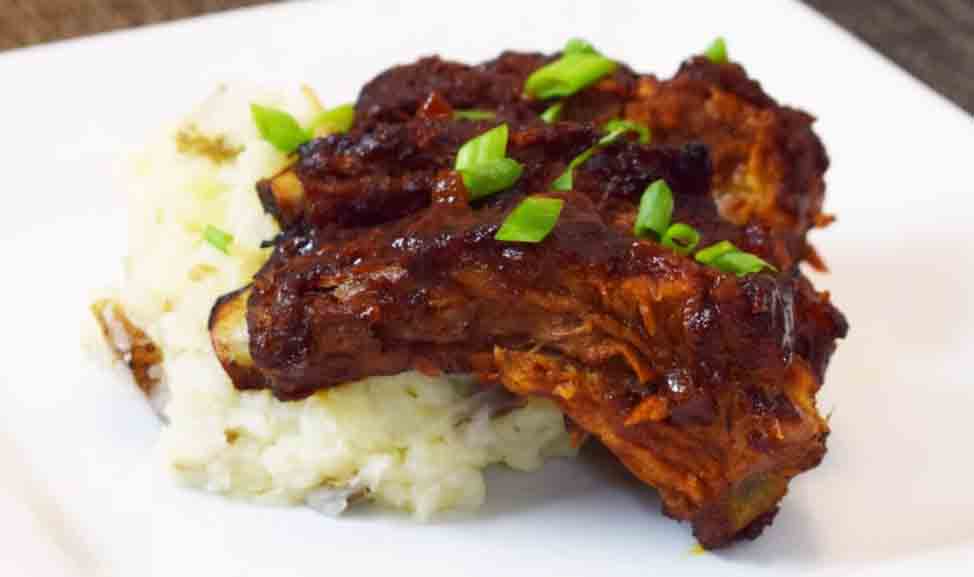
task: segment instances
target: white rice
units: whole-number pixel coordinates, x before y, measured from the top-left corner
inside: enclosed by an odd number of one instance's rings
[[[462,379],[432,378],[410,373],[347,384],[296,402],[279,402],[266,392],[237,392],[213,354],[205,322],[216,297],[246,284],[269,253],[258,245],[278,232],[276,224],[261,208],[254,189],[255,181],[276,171],[285,162],[283,156],[259,137],[249,115],[250,101],[287,109],[305,124],[315,113],[314,103],[300,92],[285,96],[222,87],[188,118],[137,155],[130,166],[129,256],[125,264],[125,280],[117,298],[133,323],[142,328],[163,351],[162,379],[170,394],[165,410],[168,420],[160,441],[161,459],[180,481],[214,492],[271,503],[308,503],[331,514],[344,508],[346,499],[366,494],[375,501],[414,512],[419,519],[450,508],[475,509],[486,497],[482,470],[491,463],[503,463],[518,470],[536,470],[547,456],[573,455],[560,411],[549,401],[534,399],[525,406],[492,419],[481,395],[471,396],[474,388]],[[189,126],[210,137],[222,134],[228,144],[243,148],[235,161],[219,165],[206,158],[178,152],[173,135]],[[201,232],[209,224],[234,235],[228,256],[202,240]]]

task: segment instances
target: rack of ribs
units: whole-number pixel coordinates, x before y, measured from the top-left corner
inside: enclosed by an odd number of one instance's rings
[[[593,86],[565,100],[561,121],[547,125],[537,117],[546,104],[522,97],[525,76],[551,58],[536,54],[506,53],[475,67],[431,58],[386,71],[364,87],[357,102],[355,129],[303,144],[291,166],[257,185],[261,201],[283,226],[271,257],[249,285],[218,300],[209,319],[214,348],[238,389],[267,389],[284,402],[357,379],[414,369],[429,373],[467,373],[519,395],[553,398],[571,422],[603,443],[633,474],[659,491],[666,515],[691,522],[698,542],[709,549],[758,534],[772,519],[792,477],[820,463],[829,429],[814,403],[831,355],[848,328],[843,315],[799,272],[799,262],[819,263],[806,241],[807,230],[830,220],[821,213],[826,156],[805,113],[777,106],[738,66],[693,58],[668,82],[622,68]],[[659,178],[674,190],[674,219],[700,231],[702,247],[725,239],[775,265],[776,270],[741,276],[721,272],[632,233],[641,192]],[[473,203],[452,163],[462,143],[503,122],[511,128],[507,155],[524,165],[523,174],[512,188]],[[528,194],[558,197],[565,203],[559,220],[543,243],[498,242],[493,236],[509,211]],[[554,193],[550,186],[572,159],[599,141],[602,122],[619,117],[640,121],[653,130],[653,144],[642,144],[629,135],[602,147],[575,169],[572,191]],[[469,108],[494,110],[495,120],[454,120],[452,110]]]

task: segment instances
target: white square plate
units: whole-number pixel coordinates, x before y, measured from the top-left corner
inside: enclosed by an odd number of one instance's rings
[[[0,235],[3,259],[0,395],[0,574],[223,575],[398,574],[457,575],[756,575],[914,572],[923,566],[969,576],[974,560],[974,312],[971,225],[974,202],[974,121],[807,8],[792,2],[518,2],[386,3],[356,2],[289,3],[0,55],[0,162],[3,166]],[[596,451],[575,462],[553,462],[538,474],[491,473],[487,508],[477,516],[418,525],[392,513],[365,511],[334,521],[305,510],[256,507],[175,487],[151,459],[158,426],[132,386],[121,377],[86,362],[77,335],[90,290],[116,280],[125,240],[124,197],[110,179],[115,158],[143,141],[154,128],[185,113],[220,81],[253,81],[272,86],[314,85],[326,102],[350,101],[364,81],[390,65],[435,52],[457,60],[480,61],[506,48],[554,51],[569,37],[581,35],[638,70],[668,74],[717,34],[729,38],[730,51],[777,99],[813,111],[831,156],[827,209],[839,215],[837,224],[812,236],[833,271],[815,279],[848,315],[852,331],[834,358],[820,402],[824,410],[835,408],[829,454],[822,466],[796,480],[774,525],[758,540],[715,553],[692,555],[689,529],[661,517],[657,498]]]

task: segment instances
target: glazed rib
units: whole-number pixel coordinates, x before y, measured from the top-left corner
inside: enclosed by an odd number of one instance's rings
[[[591,87],[565,99],[561,117],[563,121],[601,125],[613,118],[624,118],[642,123],[651,128],[654,143],[675,146],[698,142],[707,146],[714,164],[712,192],[724,217],[740,226],[762,225],[791,246],[788,252],[818,267],[824,266],[805,238],[811,228],[827,225],[833,217],[822,213],[825,174],[829,161],[823,146],[812,128],[814,117],[802,111],[776,103],[737,63],[714,63],[700,56],[686,61],[674,77],[663,81],[652,75],[641,75],[622,65],[612,74]],[[356,107],[362,127],[378,121],[402,121],[415,112],[430,93],[435,91],[456,108],[483,108],[497,110],[499,122],[538,122],[537,116],[549,103],[523,99],[520,91],[526,77],[536,69],[559,55],[509,52],[476,67],[432,58],[393,68],[364,86]]]
[[[522,98],[523,79],[549,57],[507,52],[494,61],[472,67],[431,58],[387,71],[365,86],[357,104],[357,126],[349,133],[312,141],[299,149],[297,162],[257,186],[263,204],[283,225],[272,256],[250,285],[219,300],[209,323],[217,355],[238,388],[267,388],[282,400],[298,399],[345,382],[414,369],[430,373],[475,373],[483,383],[500,383],[516,394],[552,397],[576,424],[602,441],[637,477],[660,490],[666,514],[691,522],[702,545],[716,548],[740,536],[754,536],[770,521],[791,477],[818,464],[824,454],[828,426],[816,410],[815,397],[837,339],[846,335],[846,319],[797,271],[798,262],[816,259],[804,239],[809,228],[826,220],[820,213],[826,158],[805,114],[778,106],[735,65],[693,60],[672,80],[663,82],[621,68],[592,87],[565,100],[563,121],[547,126],[536,117],[547,104]],[[739,278],[702,265],[631,233],[640,195],[656,179],[664,179],[674,191],[674,221],[690,224],[702,234],[701,247],[726,239],[780,269]],[[507,154],[525,166],[513,188],[473,204],[452,165],[459,146],[502,121],[512,128]],[[558,196],[566,205],[552,233],[540,244],[504,243],[492,238],[503,219],[520,200],[533,193]],[[654,144],[642,145],[631,134],[599,149],[574,171],[573,191],[551,194],[551,183],[578,154],[597,143],[603,121],[620,116],[642,120],[654,128]],[[452,120],[453,108],[482,108],[496,111],[496,120],[475,122]]]
[[[475,372],[484,382],[499,381],[515,393],[553,397],[576,423],[599,438],[640,478],[660,490],[668,515],[692,521],[699,540],[708,547],[723,544],[774,508],[791,476],[819,463],[828,427],[815,411],[814,396],[835,340],[846,330],[842,317],[796,273],[755,275],[742,279],[706,268],[646,241],[636,241],[605,223],[587,195],[568,193],[561,221],[543,245],[512,245],[492,239],[505,211],[489,208],[473,211],[457,196],[399,222],[333,243],[302,235],[283,240],[278,257],[256,279],[249,305],[250,346],[267,386],[281,399],[299,398],[324,387],[379,374],[392,374],[413,368],[429,372]]]

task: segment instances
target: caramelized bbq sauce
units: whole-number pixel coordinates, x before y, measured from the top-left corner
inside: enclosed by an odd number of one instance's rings
[[[811,116],[779,106],[735,64],[716,65],[699,58],[689,61],[671,81],[637,75],[625,67],[564,102],[562,121],[546,126],[537,116],[549,103],[525,99],[521,93],[525,77],[553,57],[510,52],[474,68],[433,57],[385,72],[362,88],[354,130],[314,141],[300,148],[298,163],[258,186],[262,201],[285,228],[269,261],[256,277],[246,310],[257,381],[283,400],[297,399],[337,383],[414,368],[426,372],[472,372],[521,394],[552,396],[582,428],[599,436],[637,476],[660,489],[666,514],[693,521],[695,533],[706,547],[722,545],[736,535],[755,535],[771,518],[791,476],[819,462],[828,428],[815,410],[814,397],[836,342],[847,330],[844,317],[795,268],[799,260],[815,257],[804,240],[809,227],[830,221],[820,212],[827,158],[811,128]],[[674,222],[686,222],[701,232],[704,246],[724,239],[761,256],[783,271],[738,278],[701,265],[631,233],[638,200],[647,183],[663,177],[675,192]],[[472,205],[452,164],[462,143],[504,121],[512,128],[507,154],[525,166],[515,187]],[[508,211],[528,193],[556,195],[566,202],[560,220],[545,242],[533,244],[495,242],[493,236]],[[546,193],[574,156],[597,143],[603,122],[619,116],[645,123],[653,130],[653,145],[641,145],[628,137],[600,149],[575,170],[573,192]],[[490,109],[495,120],[452,120],[453,109]]]

